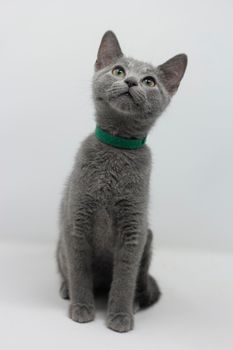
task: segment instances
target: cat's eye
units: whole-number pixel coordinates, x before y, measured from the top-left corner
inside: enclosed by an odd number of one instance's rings
[[[155,79],[153,77],[147,76],[149,77],[145,77],[142,81],[142,83],[146,86],[151,87],[155,87],[156,83]]]
[[[117,66],[113,68],[112,73],[113,75],[120,78],[124,78],[126,74],[124,68],[120,66]]]

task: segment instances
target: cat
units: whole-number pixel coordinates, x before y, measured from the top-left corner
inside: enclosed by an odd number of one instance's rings
[[[158,67],[124,56],[118,41],[113,31],[107,31],[103,37],[98,52],[93,80],[93,97],[95,108],[96,130],[84,140],[76,156],[74,165],[65,187],[60,208],[60,233],[57,248],[57,261],[61,279],[60,296],[65,299],[70,299],[69,315],[72,320],[82,323],[92,321],[95,316],[94,291],[101,289],[108,291],[107,327],[118,332],[129,332],[134,327],[134,305],[144,308],[154,304],[160,298],[160,290],[155,280],[148,272],[151,257],[152,232],[148,226],[148,200],[151,165],[151,156],[149,148],[146,144],[146,136],[156,120],[166,108],[178,88],[187,66],[187,57],[184,53],[177,55]]]

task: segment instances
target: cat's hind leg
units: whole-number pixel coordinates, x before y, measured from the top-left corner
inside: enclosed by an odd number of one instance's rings
[[[59,293],[62,299],[68,300],[69,298],[69,292],[68,285],[66,281],[62,281],[60,287]]]
[[[69,292],[67,280],[66,273],[67,268],[66,267],[65,258],[62,253],[61,241],[59,241],[58,244],[56,253],[56,257],[58,269],[60,276],[61,283],[60,286],[59,293],[62,299],[69,299]]]
[[[152,232],[149,228],[148,235],[140,265],[137,281],[137,285],[135,297],[135,304],[139,306],[139,308],[144,308],[148,307],[152,305],[158,301],[161,295],[161,293],[157,283],[153,277],[148,273],[151,257],[151,248],[153,236]]]

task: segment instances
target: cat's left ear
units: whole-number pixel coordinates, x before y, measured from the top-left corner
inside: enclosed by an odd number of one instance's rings
[[[107,31],[104,35],[101,41],[101,43],[98,52],[97,59],[95,65],[96,70],[99,70],[117,61],[118,57],[119,59],[123,54],[122,52],[116,36],[115,35],[112,31]]]
[[[182,79],[186,69],[188,60],[186,54],[179,54],[170,59],[163,64],[158,67],[158,72],[159,76],[167,91],[172,95],[176,92],[179,86],[181,79]]]

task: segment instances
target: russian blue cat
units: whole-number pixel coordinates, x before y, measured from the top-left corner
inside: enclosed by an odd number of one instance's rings
[[[71,319],[77,322],[88,322],[93,320],[95,316],[94,292],[99,289],[109,291],[107,317],[107,326],[114,331],[127,332],[133,328],[134,320],[134,308],[136,304],[142,308],[152,305],[159,299],[160,291],[156,281],[148,272],[151,254],[152,233],[148,225],[148,200],[151,165],[151,156],[149,148],[146,144],[146,136],[156,120],[166,108],[177,90],[186,68],[188,57],[184,54],[179,54],[158,67],[126,57],[122,52],[117,39],[113,32],[109,31],[104,34],[98,52],[93,80],[93,96],[97,129],[84,140],[76,156],[74,165],[65,187],[60,209],[60,233],[57,250],[57,259],[61,280],[60,295],[66,299],[70,299],[69,315]]]

